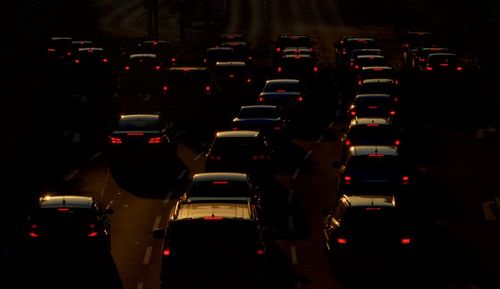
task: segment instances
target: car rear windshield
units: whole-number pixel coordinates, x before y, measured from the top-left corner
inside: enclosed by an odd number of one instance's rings
[[[218,181],[199,181],[194,183],[190,188],[188,193],[190,197],[250,197],[250,190],[248,185],[246,181],[228,181],[220,180]]]
[[[388,105],[390,101],[389,97],[385,96],[371,96],[369,97],[358,97],[354,100],[353,104],[357,106],[364,106],[362,107],[369,106],[386,106]]]
[[[457,63],[457,59],[455,55],[430,55],[429,58],[429,64],[434,65],[448,64],[449,65],[456,65]]]
[[[365,69],[359,72],[359,78],[362,79],[386,78],[393,79],[395,78],[395,73],[393,69]]]
[[[40,209],[33,213],[30,219],[31,223],[35,223],[41,227],[46,228],[71,227],[79,227],[83,225],[95,224],[97,220],[95,215],[90,209],[80,208],[46,208]]]
[[[391,230],[397,229],[402,223],[401,216],[395,208],[389,207],[352,207],[347,210],[344,216],[344,223],[353,228],[374,230],[378,230],[382,229]]]
[[[375,172],[379,173],[384,172],[399,172],[403,168],[401,159],[397,156],[382,155],[375,153],[367,156],[357,156],[353,157],[348,160],[347,168],[349,171],[366,172]]]
[[[192,85],[201,84],[206,84],[209,79],[209,75],[208,70],[192,70],[188,69],[182,70],[172,70],[168,71],[167,76],[167,80],[171,85],[178,86]]]
[[[238,115],[239,118],[277,118],[278,116],[277,110],[273,107],[259,107],[257,108],[247,108],[241,109]]]
[[[358,94],[368,94],[373,93],[390,94],[395,92],[395,88],[393,84],[391,83],[379,83],[375,82],[373,83],[365,83],[361,85],[358,91]]]
[[[348,132],[346,138],[356,145],[374,145],[393,144],[396,137],[395,131],[393,127],[388,125],[369,126],[363,125],[359,125],[351,128]]]
[[[254,138],[250,138],[242,137],[240,138],[220,138],[216,140],[212,148],[212,152],[216,154],[223,154],[221,155],[230,154],[234,154],[238,155],[245,154],[265,153],[265,144],[260,139]]]
[[[291,36],[287,37],[280,37],[278,41],[278,45],[282,47],[286,47],[295,46],[295,47],[299,46],[310,47],[312,44],[311,38],[310,38],[306,36]]]
[[[118,127],[119,130],[127,131],[131,131],[138,130],[136,131],[147,130],[158,130],[160,129],[159,120],[156,118],[129,118],[125,119],[121,119],[119,122]]]

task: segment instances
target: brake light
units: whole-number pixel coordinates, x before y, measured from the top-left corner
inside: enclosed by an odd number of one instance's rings
[[[117,137],[110,137],[110,143],[113,144],[122,144],[122,139]]]
[[[441,63],[440,66],[443,67],[448,67],[449,66],[448,63]]]
[[[318,68],[319,67],[314,66],[313,68],[313,72],[317,73],[319,71]]]
[[[260,102],[264,102],[265,100],[265,98],[263,97],[259,97],[258,100]]]
[[[461,66],[457,66],[456,69],[458,71],[462,71],[463,69]]]
[[[142,136],[145,134],[142,132],[127,132],[126,135],[129,136]]]
[[[352,179],[351,176],[344,176],[344,183],[347,185],[351,184]]]
[[[411,238],[401,238],[401,244],[404,245],[409,245],[411,242]]]
[[[69,210],[69,208],[58,208],[57,211],[60,212],[68,212]]]
[[[107,63],[110,61],[106,58],[105,58],[101,60],[103,61],[101,62]]]
[[[347,239],[343,238],[337,238],[337,244],[339,244],[343,245],[347,244]]]
[[[432,71],[433,69],[433,68],[429,66],[427,67],[426,68],[427,71]]]
[[[75,63],[77,64],[81,62],[80,61],[79,59],[75,59],[74,62]]]
[[[277,72],[280,73],[282,72],[282,68],[280,65],[277,69]]]
[[[274,130],[278,131],[282,129],[282,127],[280,126],[276,126],[275,125]]]
[[[402,184],[405,185],[409,184],[409,180],[410,180],[409,176],[403,176],[402,179]]]
[[[148,141],[149,144],[158,144],[162,142],[162,141],[161,137],[151,137]]]
[[[167,87],[166,85],[162,87],[162,89],[164,92],[168,91],[168,85]]]
[[[280,53],[281,52],[281,48],[279,47],[277,47],[276,50],[277,53]]]
[[[390,115],[393,116],[397,113],[393,110],[391,112],[390,110]]]
[[[213,181],[212,184],[219,185],[227,185],[228,183],[228,181]]]
[[[163,250],[163,256],[170,256],[171,252],[169,248],[167,248]]]
[[[211,216],[205,217],[202,219],[207,220],[223,220],[223,217],[218,217],[213,215]]]
[[[350,140],[345,140],[345,145],[347,146],[351,146],[351,144],[352,144]]]
[[[251,77],[250,79],[249,77],[246,82],[249,83],[253,82],[252,81]]]
[[[262,249],[257,249],[257,255],[264,255],[264,250]]]
[[[155,70],[160,70],[161,68],[158,64],[156,67],[155,65]]]
[[[206,85],[205,88],[205,93],[209,94],[211,91],[211,86],[210,85]]]
[[[368,106],[369,109],[376,109],[379,107],[377,106]]]
[[[34,232],[30,232],[28,233],[29,237],[33,238],[37,238],[40,236],[36,233]]]
[[[351,116],[355,116],[356,115],[356,111],[352,110],[350,112]]]
[[[91,229],[94,229],[95,227],[95,225],[94,224],[90,224],[89,226],[91,230],[90,233],[86,236],[90,237],[94,237],[98,235],[98,232]]]
[[[130,69],[130,67],[129,66],[125,66],[124,69],[124,70],[129,71]]]
[[[368,154],[369,157],[383,157],[386,155],[382,154],[374,153],[376,154]]]
[[[366,208],[365,209],[365,210],[370,211],[379,211],[382,209],[379,207],[368,207]]]
[[[52,48],[48,48],[47,51],[50,52],[56,52],[56,49]]]
[[[279,89],[275,91],[278,93],[282,93],[287,91],[284,89]]]
[[[237,127],[233,127],[232,130],[235,131],[239,130],[239,128]]]
[[[363,81],[364,80],[358,80],[358,85],[362,85]]]
[[[395,140],[395,145],[398,146],[400,145],[400,140]]]
[[[356,70],[360,69],[359,68],[359,65],[355,65],[354,68]]]
[[[303,100],[303,96],[298,96],[297,99],[298,102],[302,102]]]
[[[371,123],[366,125],[369,127],[377,127],[380,125],[375,123]]]
[[[172,59],[171,57],[171,62],[174,63],[176,63],[176,59],[174,56]]]
[[[265,160],[266,158],[266,156],[264,155],[254,155],[253,157],[252,155],[252,160]]]

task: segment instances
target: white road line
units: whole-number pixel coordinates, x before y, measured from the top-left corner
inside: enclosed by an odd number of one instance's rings
[[[338,117],[340,115],[340,111],[338,109],[335,114],[335,117]]]
[[[143,289],[144,285],[144,283],[138,283],[137,288],[138,289]]]
[[[288,218],[288,222],[289,232],[293,232],[295,228],[294,227],[294,219],[292,215],[289,215]]]
[[[288,202],[291,204],[293,201],[293,197],[294,191],[290,190],[288,196]]]
[[[68,174],[67,173],[63,179],[63,181],[67,182],[73,179],[80,171],[78,170],[74,170],[70,171]]]
[[[160,224],[161,220],[161,216],[157,216],[156,218],[152,229],[154,230],[158,228]]]
[[[316,143],[321,143],[325,137],[325,134],[322,134],[316,141]]]
[[[329,123],[328,128],[329,129],[330,129],[334,126],[334,122],[333,121]],[[338,112],[338,111],[337,110],[337,112]]]
[[[294,173],[292,177],[292,179],[296,179],[298,176],[300,172],[300,168],[297,168]]]
[[[295,246],[291,246],[291,256],[292,264],[295,265],[299,262],[297,260],[297,256],[296,247]]]
[[[482,203],[483,213],[486,221],[495,221],[496,219],[496,218],[491,208],[491,206],[495,204],[495,201],[487,201]]]
[[[106,171],[105,176],[104,184],[100,192],[101,200],[105,199],[104,198],[104,194],[107,187],[108,182],[110,173],[109,167]]]
[[[145,265],[149,264],[152,252],[152,246],[148,246],[143,260],[143,265]]]
[[[201,153],[194,157],[193,160],[196,161],[202,158],[206,153],[207,152],[201,152]]]
[[[182,172],[178,175],[177,180],[180,181],[184,176],[187,172],[187,169],[183,169],[183,171],[180,171]]]
[[[308,158],[311,156],[313,152],[313,150],[309,150],[304,157],[304,160],[310,159]]]
[[[92,162],[93,161],[102,155],[102,152],[98,152],[93,155],[93,156],[88,159],[88,162]]]
[[[162,202],[163,204],[167,204],[169,201],[174,191],[172,190],[168,192],[165,198]]]
[[[151,94],[145,94],[144,98],[141,100],[144,102],[149,102],[151,98]]]
[[[342,105],[342,99],[339,99],[338,101],[338,105]],[[338,95],[341,96],[340,92]]]

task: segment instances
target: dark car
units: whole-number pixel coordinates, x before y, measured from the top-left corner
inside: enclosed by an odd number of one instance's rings
[[[395,80],[395,84],[399,86],[399,77],[396,72],[394,68],[390,66],[385,65],[383,66],[372,66],[362,67],[358,71],[356,77],[356,87],[362,84],[364,80],[369,79],[391,79]]]
[[[365,79],[360,82],[356,88],[356,95],[363,94],[389,94],[393,102],[399,103],[400,92],[400,88],[398,79],[390,78],[372,78],[368,79]]]
[[[460,62],[456,53],[432,53],[427,56],[426,62],[422,64],[422,74],[428,77],[441,78],[456,79],[460,79],[463,74],[463,67]]]
[[[216,47],[211,47],[207,49],[206,48],[205,55],[203,61],[204,65],[210,68],[213,68],[217,62],[229,62],[235,60],[234,51],[233,47],[229,47],[215,46]]]
[[[69,36],[54,36],[49,38],[47,42],[47,52],[48,60],[52,62],[59,62],[66,57],[72,48],[71,43],[73,40],[73,38]]]
[[[250,176],[244,173],[228,172],[214,172],[212,173],[200,173],[193,175],[192,179],[186,191],[181,197],[181,201],[186,202],[215,201],[230,201],[247,203],[250,202],[256,206],[260,206],[261,194],[258,186]]]
[[[258,130],[264,134],[271,144],[277,144],[289,140],[287,128],[287,121],[282,117],[278,107],[274,105],[249,105],[247,106],[242,106],[232,121],[231,126],[233,130]]]
[[[348,110],[348,114],[351,119],[358,118],[379,118],[388,119],[392,123],[397,117],[397,107],[391,96],[387,94],[377,94],[360,94],[356,95],[353,101]]]
[[[348,66],[351,67],[353,66],[353,61],[360,55],[385,55],[382,49],[378,48],[360,48],[358,49],[353,49],[348,57],[349,57],[349,62]]]
[[[345,161],[350,147],[362,145],[375,145],[394,146],[398,149],[401,145],[401,136],[398,128],[390,123],[388,119],[382,118],[354,118],[351,122],[345,133],[341,137],[341,162]]]
[[[278,36],[273,48],[273,60],[275,64],[282,58],[283,54],[283,50],[287,47],[307,47],[311,49],[311,54],[317,54],[316,43],[310,35],[290,34],[283,34]]]
[[[416,48],[409,51],[409,58],[408,69],[413,72],[416,72],[421,71],[425,64],[428,58],[428,55],[434,53],[446,53],[450,52],[450,49],[446,47],[418,47],[420,48]]]
[[[163,93],[165,90],[165,83],[163,67],[157,55],[149,53],[140,53],[138,54],[133,54],[129,55],[127,62],[124,66],[121,76],[121,89],[125,91],[144,93]]]
[[[339,162],[334,162],[334,166],[339,168],[337,175],[338,184],[338,193],[351,195],[362,194],[394,194],[402,198],[408,198],[410,184],[414,181],[410,176],[409,168],[407,163],[400,154],[396,146],[368,145],[350,146],[344,165]]]
[[[235,33],[227,33],[219,36],[219,45],[222,43],[230,41],[246,41],[246,39],[244,35],[243,34]]]
[[[256,208],[249,203],[228,201],[184,202],[180,201],[171,209],[166,228],[154,230],[154,237],[163,240],[161,255],[160,283],[162,288],[198,288],[202,287],[215,288],[234,288],[234,286],[247,289],[260,288],[265,264],[264,259],[266,248],[263,232]]]
[[[403,65],[406,66],[409,64],[410,57],[410,51],[424,47],[430,47],[437,46],[438,41],[436,35],[429,31],[407,31],[403,36],[402,40],[403,60]]]
[[[138,44],[137,53],[147,54],[149,53],[158,55],[159,60],[162,65],[167,67],[176,65],[177,59],[171,44],[169,40],[163,39],[147,39],[142,41]]]
[[[281,58],[277,63],[275,72],[275,76],[281,78],[290,78],[299,79],[305,82],[313,81],[317,79],[319,74],[319,65],[318,61],[316,57],[309,53],[301,53],[297,54],[293,53],[289,53],[287,54],[283,54]]]
[[[127,115],[122,115],[114,126],[110,134],[107,148],[111,165],[119,167],[125,167],[141,165],[160,164],[174,160],[177,155],[177,144],[173,129],[173,124],[164,119],[160,115],[152,114],[131,114]]]
[[[330,257],[336,268],[345,272],[363,272],[367,270],[372,270],[377,267],[381,267],[391,272],[407,267],[412,266],[416,256],[416,231],[410,220],[403,212],[392,195],[342,195],[335,206],[326,216],[323,221],[323,229],[325,246]]]
[[[233,60],[236,61],[241,61],[245,62],[248,66],[253,64],[253,56],[251,46],[245,41],[236,41],[232,40],[234,41],[229,41],[223,42],[219,45],[222,47],[228,47],[233,48]]]
[[[247,173],[254,177],[261,178],[268,178],[272,173],[271,152],[267,141],[262,132],[256,131],[240,130],[242,131],[221,131],[217,132],[206,154],[205,172],[214,172],[229,171]]]
[[[359,72],[363,67],[384,66],[388,66],[389,64],[385,56],[381,55],[358,55],[352,60],[350,70],[355,74]]]
[[[271,79],[266,81],[264,86],[258,96],[257,101],[260,104],[274,105],[278,106],[286,119],[289,120],[293,119],[295,115],[301,111],[308,97],[308,92],[303,81],[299,79],[278,78],[276,79]]]
[[[112,209],[102,207],[99,201],[91,197],[75,195],[56,195],[44,194],[38,201],[35,207],[30,210],[27,219],[24,232],[25,245],[30,257],[38,258],[51,257],[76,258],[80,259],[90,257],[104,258],[109,257],[111,246],[110,240],[111,236],[111,225],[108,215],[113,213]]]
[[[251,69],[245,62],[239,61],[233,61],[229,62],[218,62],[214,65],[211,80],[211,86],[213,91],[214,97],[218,97],[221,107],[225,107],[229,108],[231,112],[235,111],[243,104],[249,102],[249,98],[253,91],[253,81],[254,81]]]

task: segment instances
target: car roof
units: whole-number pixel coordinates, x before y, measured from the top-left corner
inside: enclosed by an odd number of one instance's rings
[[[432,53],[428,55],[429,59],[430,57],[441,56],[450,56],[454,57],[458,56],[454,53],[446,53],[440,52],[442,53]]]
[[[386,83],[391,84],[395,83],[395,80],[391,78],[372,78],[368,79],[364,79],[362,82],[362,84],[377,83]]]
[[[370,58],[374,58],[385,59],[385,56],[377,54],[363,54],[361,55],[360,55],[355,56],[359,59]]]
[[[200,173],[193,175],[192,182],[196,182],[215,181],[219,180],[232,181],[245,182],[248,178],[247,174],[243,173],[231,172],[211,172],[209,173]]]
[[[215,65],[219,67],[238,67],[245,67],[246,65],[246,63],[241,61],[217,61]]]
[[[64,195],[52,196],[46,195],[48,196],[41,197],[39,201],[39,208],[58,208],[62,207],[75,208],[90,208],[93,201],[92,197],[85,196],[71,195]]]
[[[135,54],[130,54],[129,58],[131,59],[138,58],[157,58],[157,55],[153,53],[139,53]]]
[[[128,120],[132,119],[141,120],[156,120],[160,118],[161,117],[157,114],[129,114],[127,115],[122,115],[120,116],[120,120]]]
[[[266,108],[271,108],[275,109],[279,108],[275,105],[245,105],[240,107],[240,110],[245,109],[249,109]]]
[[[399,156],[399,154],[396,147],[395,146],[379,145],[360,145],[356,146],[352,146],[350,149],[350,152],[352,156],[367,156],[371,154],[378,154],[386,156]]]
[[[390,66],[365,66],[360,69],[364,70],[394,70],[394,68]]]
[[[211,47],[206,50],[207,52],[216,51],[221,51],[219,50],[226,51],[231,51],[235,50],[231,47],[225,46],[213,46],[215,47]]]
[[[266,84],[281,83],[300,83],[300,80],[296,79],[271,79],[266,81]]]
[[[179,203],[178,209],[175,220],[196,219],[216,219],[220,218],[227,219],[233,219],[252,220],[254,217],[250,206],[248,202],[224,202],[210,201],[208,202],[183,202]]]
[[[85,51],[91,52],[92,51],[103,51],[105,50],[101,47],[81,47],[83,48],[78,48],[79,53],[80,52]]]
[[[260,132],[258,131],[245,130],[242,130],[238,131],[220,131],[216,133],[216,138],[236,138],[240,137],[253,138],[257,138],[260,134]]]
[[[168,70],[173,71],[203,71],[208,70],[208,67],[204,66],[176,66],[172,67],[169,67]]]
[[[390,98],[390,95],[388,94],[358,94],[355,96],[355,100],[357,98],[382,98],[380,97]]]
[[[360,125],[367,125],[371,124],[384,125],[391,125],[391,124],[388,119],[384,118],[356,118],[352,120],[350,124],[351,126]]]
[[[341,197],[349,203],[350,207],[396,207],[395,197],[392,195],[344,195]]]

